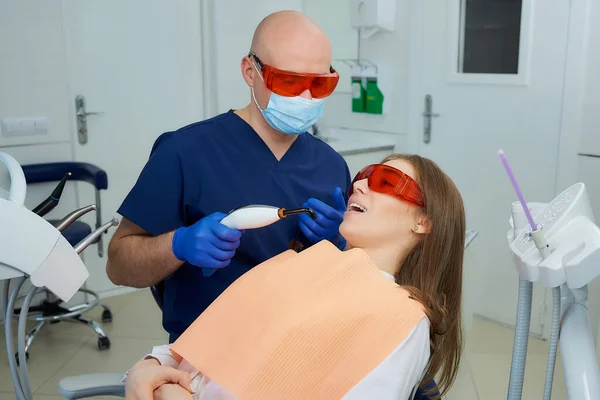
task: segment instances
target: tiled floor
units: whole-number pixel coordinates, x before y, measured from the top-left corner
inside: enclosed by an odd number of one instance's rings
[[[61,400],[56,383],[63,377],[96,372],[124,372],[155,345],[167,343],[167,336],[161,327],[159,311],[149,291],[145,290],[126,295],[111,298],[106,301],[112,309],[114,317],[112,323],[104,326],[111,340],[111,348],[106,351],[98,351],[96,335],[87,327],[64,323],[55,324],[45,328],[30,349],[29,367],[31,383],[36,400]],[[469,351],[466,372],[461,380],[455,384],[453,398],[464,400],[485,400],[506,399],[506,395],[512,350],[513,334],[511,330],[480,319],[475,319]],[[547,342],[530,339],[523,399],[542,399],[547,351]],[[14,393],[8,368],[7,357],[2,329],[0,360],[0,400],[14,400]],[[552,400],[566,400],[561,363],[558,356],[555,375]],[[92,318],[100,320],[100,308],[89,313]]]

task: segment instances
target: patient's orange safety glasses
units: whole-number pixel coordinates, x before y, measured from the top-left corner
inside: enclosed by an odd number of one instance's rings
[[[251,51],[249,54],[256,62],[262,73],[267,89],[279,95],[287,97],[293,97],[301,95],[305,90],[309,90],[313,98],[323,98],[332,94],[338,84],[339,78],[339,74],[330,65],[330,74],[299,73],[281,70],[265,64]]]
[[[395,196],[400,199],[422,207],[425,205],[424,196],[419,186],[412,178],[401,171],[388,165],[380,164],[373,164],[362,169],[353,180],[349,190],[349,195],[353,194],[354,183],[361,180],[368,179],[368,185],[369,189],[379,193]]]

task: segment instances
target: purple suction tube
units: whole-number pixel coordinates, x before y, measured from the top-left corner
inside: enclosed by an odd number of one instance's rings
[[[498,155],[502,162],[519,199],[529,222],[531,227],[532,231],[537,231],[537,225],[536,225],[529,209],[522,193],[519,187],[510,165],[509,165],[503,150],[499,150]]]

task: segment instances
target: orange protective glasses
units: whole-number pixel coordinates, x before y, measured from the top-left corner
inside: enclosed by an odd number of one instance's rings
[[[349,197],[353,192],[354,183],[361,180],[368,179],[368,185],[369,189],[379,193],[390,195],[419,206],[422,207],[425,205],[424,196],[418,184],[409,176],[397,169],[383,164],[373,164],[362,169],[353,180],[349,190]]]
[[[332,94],[338,84],[339,78],[339,74],[330,65],[330,74],[299,73],[281,70],[265,64],[251,51],[248,56],[254,58],[263,75],[263,79],[267,88],[274,93],[287,97],[293,97],[301,95],[305,90],[309,90],[313,98],[323,98]]]

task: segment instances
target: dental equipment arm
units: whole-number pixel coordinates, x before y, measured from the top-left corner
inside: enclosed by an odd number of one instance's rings
[[[531,308],[532,283],[520,281],[519,290],[519,308],[517,314],[517,324],[515,328],[515,341],[509,386],[508,400],[521,399],[529,331]],[[547,258],[551,253],[543,231],[535,222],[510,166],[503,151],[499,150],[498,154],[513,186],[530,226],[531,236],[542,258]],[[553,313],[549,354],[548,358],[544,394],[544,400],[550,399],[557,350],[559,338],[560,324],[560,286],[553,287]]]
[[[65,174],[59,183],[49,197],[32,210],[32,212],[40,216],[44,216],[55,208],[58,204],[63,191],[67,180],[72,174],[69,172]]]
[[[5,334],[9,365],[15,389],[15,393],[17,400],[27,400],[18,375],[15,358],[10,356],[14,348],[12,327],[13,317],[13,312],[19,291],[26,279],[20,271],[11,269],[0,260],[0,277],[5,281],[3,294],[4,306],[4,314]],[[11,156],[4,152],[0,152],[0,162],[6,165],[11,180],[11,184],[7,199],[8,200],[0,199],[0,214],[2,214],[1,209],[3,205],[9,204],[22,207],[26,196],[26,180],[22,169],[17,161]],[[12,280],[13,285],[11,285],[11,278],[17,278]],[[0,228],[0,235],[3,233]]]
[[[24,350],[26,321],[29,305],[39,287],[44,287],[67,303],[84,283],[89,274],[78,254],[57,229],[44,219],[24,207],[26,183],[22,168],[16,160],[6,153],[0,152],[0,161],[6,165],[11,179],[11,185],[7,199],[0,198],[0,220],[2,224],[0,231],[0,280],[6,280],[3,295],[5,310],[5,334],[9,364],[15,389],[16,399],[21,400],[31,400],[32,396],[28,379],[26,354]],[[21,309],[19,324],[19,360],[21,371],[20,378],[16,364],[12,325],[15,306],[19,292],[28,277],[34,286],[29,292]],[[53,193],[54,197],[53,201],[44,203],[37,208],[40,213],[48,212],[59,200],[66,178],[65,176]],[[89,206],[68,215],[59,225],[63,229],[83,214],[96,207]],[[95,231],[80,244],[79,251],[83,249],[100,234],[115,224],[114,220]]]
[[[26,324],[28,311],[34,296],[39,288],[34,286],[29,291],[21,308],[19,319],[17,340],[20,375],[25,400],[32,400],[32,396],[30,389],[29,379],[27,365],[27,355],[25,350],[26,334]],[[72,249],[76,254],[80,254],[102,234],[106,232],[110,227],[118,225],[118,220],[114,218],[95,230]],[[11,304],[11,310],[14,310],[14,301]],[[12,346],[9,348],[12,353]],[[16,300],[16,298],[11,300]],[[11,360],[13,359],[9,356]]]
[[[19,362],[20,376],[25,397],[29,400],[33,400],[33,396],[31,392],[28,372],[27,363],[27,353],[25,349],[26,337],[26,329],[27,317],[32,300],[39,289],[34,286],[29,290],[21,307],[18,324],[17,345],[17,354]]]
[[[78,219],[82,216],[92,211],[96,211],[97,209],[96,205],[92,204],[74,211],[65,216],[62,220],[55,224],[55,228],[60,232],[64,231],[67,228]]]
[[[24,275],[29,276],[33,285],[39,287],[45,287],[67,303],[83,284],[89,275],[85,266],[73,248],[57,229],[44,219],[22,206],[0,198],[0,220],[5,229],[0,229],[0,265],[7,267],[2,269],[2,279],[8,279]]]
[[[13,323],[13,315],[18,294],[26,279],[23,275],[13,280],[6,280],[5,285],[6,289],[12,283],[9,296],[5,297],[6,303],[6,311],[4,316],[5,330],[5,336],[7,348],[7,352],[8,360],[16,396],[17,400],[30,400],[31,397],[26,397],[23,387],[19,379],[19,375],[15,357],[13,356],[14,352],[14,341],[12,325]]]
[[[119,221],[114,217],[112,220],[102,225],[77,244],[74,248],[75,252],[79,254],[85,250],[88,246],[96,241],[98,237],[107,231],[110,227],[119,225]]]
[[[554,303],[544,399],[549,399],[551,395],[554,365],[558,344],[560,342],[565,382],[569,399],[600,399],[600,371],[587,313],[587,285],[600,275],[600,229],[596,224],[584,183],[577,183],[565,190],[548,203],[531,203],[523,206],[523,213],[527,214],[531,208],[536,217],[537,225],[530,219],[530,227],[526,229],[527,224],[522,215],[515,213],[518,204],[513,203],[512,231],[507,236],[521,281],[525,280],[530,289],[533,282],[540,281],[547,288],[552,288]],[[518,317],[513,356],[517,353],[519,336],[527,343],[531,310],[531,292],[528,296],[529,309],[525,310],[520,284]],[[517,358],[513,357],[511,368],[511,384],[514,377],[520,375],[521,384],[524,372],[524,356],[522,368],[517,368]],[[521,390],[515,392],[509,386],[509,400],[521,398]],[[521,329],[520,320],[526,311],[527,330]]]
[[[265,205],[249,205],[231,211],[221,220],[221,224],[233,229],[241,230],[261,228],[272,224],[291,215],[296,215],[305,213],[310,215],[313,220],[317,218],[316,212],[309,208],[304,208],[288,209]],[[209,268],[201,268],[205,277],[211,276],[215,271],[215,269]]]
[[[26,196],[26,178],[20,165],[13,157],[6,153],[0,151],[0,162],[6,165],[10,177],[11,183],[8,199],[7,200],[23,206]]]

